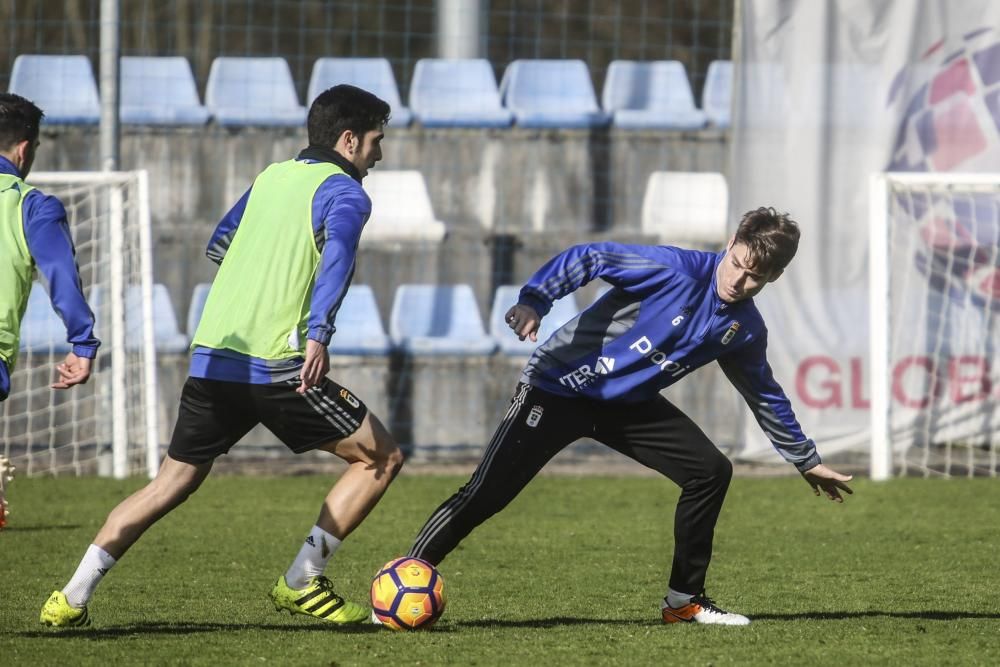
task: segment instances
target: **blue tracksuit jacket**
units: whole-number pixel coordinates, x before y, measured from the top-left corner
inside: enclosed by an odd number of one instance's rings
[[[25,237],[29,251],[36,264],[39,279],[47,288],[54,310],[62,318],[67,330],[67,340],[76,356],[94,359],[101,342],[94,336],[94,315],[85,299],[76,262],[74,245],[70,234],[65,208],[58,198],[34,189],[24,200],[22,213]],[[9,370],[4,362],[0,359],[0,400],[6,397],[10,388]],[[20,172],[12,162],[0,155],[0,173],[20,176]]]
[[[541,317],[548,313],[553,301],[600,277],[614,288],[552,335],[533,354],[523,372],[522,381],[554,394],[620,402],[637,402],[651,399],[662,389],[709,362],[716,361],[747,402],[760,425],[780,454],[803,471],[821,462],[813,441],[804,436],[785,394],[775,380],[766,358],[767,329],[752,299],[732,304],[723,303],[716,292],[716,270],[724,255],[670,247],[594,243],[572,247],[547,262],[520,291],[519,302],[535,309]]]

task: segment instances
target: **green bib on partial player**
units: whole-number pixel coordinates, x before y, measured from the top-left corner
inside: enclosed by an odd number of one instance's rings
[[[243,216],[211,288],[192,346],[227,349],[258,358],[276,360],[300,356],[304,353],[312,292],[320,254],[316,246],[312,222],[313,196],[321,184],[333,174],[348,177],[338,166],[323,162],[310,164],[291,160],[269,166],[254,182]]]
[[[20,327],[30,293],[34,266],[34,261],[30,254],[24,233],[22,209],[24,199],[33,188],[18,177],[8,174],[0,174],[0,356],[12,371],[17,359],[20,337]]]

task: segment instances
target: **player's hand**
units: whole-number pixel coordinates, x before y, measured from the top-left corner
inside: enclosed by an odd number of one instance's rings
[[[305,361],[300,376],[301,382],[296,392],[303,394],[310,388],[318,384],[329,371],[329,354],[326,346],[312,339],[307,339]]]
[[[90,377],[92,364],[92,359],[78,356],[71,351],[66,356],[63,362],[59,364],[56,368],[60,378],[49,387],[54,389],[67,389],[74,385],[85,384]]]
[[[527,337],[533,342],[537,342],[537,333],[539,326],[540,318],[535,310],[529,306],[518,304],[506,312],[505,321],[518,336],[522,342]]]
[[[854,476],[841,474],[822,464],[819,464],[801,474],[812,488],[816,496],[820,495],[822,490],[830,500],[842,503],[844,499],[840,492],[841,490],[849,494],[854,493],[845,483],[852,480]]]

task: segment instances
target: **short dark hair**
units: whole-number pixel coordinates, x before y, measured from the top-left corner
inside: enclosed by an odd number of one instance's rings
[[[744,244],[748,250],[748,258],[755,270],[765,274],[772,274],[782,271],[790,262],[796,253],[800,236],[798,224],[790,218],[788,213],[778,213],[773,207],[760,207],[746,213],[739,224],[735,237],[735,242]]]
[[[390,116],[390,105],[372,93],[351,85],[341,84],[330,88],[321,93],[313,102],[309,111],[307,125],[309,144],[333,148],[345,130],[350,130],[359,137],[372,130],[378,129],[388,121]]]
[[[0,93],[0,150],[8,151],[22,141],[27,140],[33,143],[39,136],[41,118],[44,114],[40,108],[30,101],[18,95],[11,93]]]

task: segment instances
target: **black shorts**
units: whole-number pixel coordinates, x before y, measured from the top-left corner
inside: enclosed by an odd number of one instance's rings
[[[212,380],[189,377],[183,387],[178,416],[168,452],[171,457],[179,461],[194,464],[205,463],[226,452],[258,423],[263,424],[291,450],[296,453],[305,452],[349,436],[359,428],[368,411],[367,407],[349,391],[327,378],[303,394],[296,393],[301,381],[297,379],[271,384],[253,384]]]

